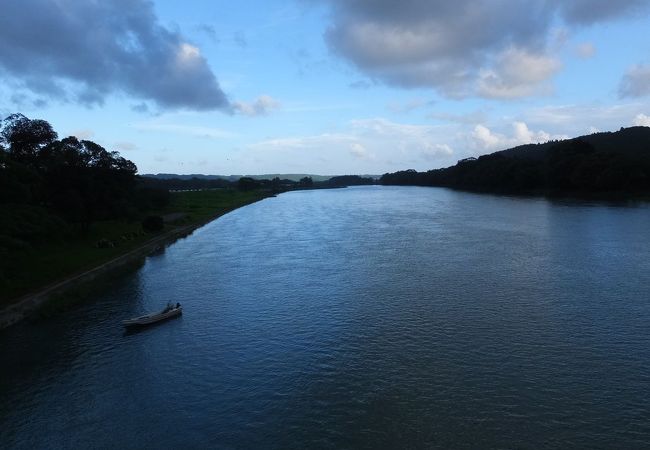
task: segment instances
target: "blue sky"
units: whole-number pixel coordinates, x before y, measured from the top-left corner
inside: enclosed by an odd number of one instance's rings
[[[602,0],[482,0],[407,0],[396,2],[388,0],[202,1],[87,0],[8,0],[0,20],[0,114],[15,112],[50,121],[61,136],[72,135],[93,140],[137,163],[140,173],[260,174],[265,173],[375,174],[411,168],[423,170],[453,165],[458,159],[492,152],[515,145],[639,125],[650,126],[650,2],[643,0],[608,1]]]

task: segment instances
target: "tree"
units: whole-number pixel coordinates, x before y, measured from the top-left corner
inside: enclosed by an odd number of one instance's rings
[[[120,156],[119,152],[110,152],[92,141],[80,140],[73,136],[58,140],[57,134],[45,120],[32,120],[21,114],[12,114],[0,123],[0,170],[2,176],[0,180],[0,202],[28,203],[32,205],[45,207],[74,223],[87,227],[95,220],[128,216],[136,203],[135,189],[137,168],[132,162]]]
[[[44,200],[70,221],[80,223],[86,227],[95,220],[128,216],[131,209],[128,205],[137,202],[134,194],[137,168],[132,162],[121,157],[118,152],[110,152],[94,142],[86,140],[79,141],[76,137],[71,136],[51,143],[39,152],[37,160],[39,169],[44,179]]]
[[[21,114],[12,114],[3,120],[1,133],[3,142],[8,146],[10,157],[17,161],[29,164],[34,164],[39,151],[56,140],[58,136],[49,123],[43,120],[31,120]]]
[[[16,203],[14,204],[32,203],[34,199],[34,194],[41,181],[36,171],[24,165],[12,160],[7,153],[0,151],[0,204]]]
[[[251,177],[241,177],[238,182],[238,188],[241,190],[252,190],[260,187],[260,181],[256,180]]]

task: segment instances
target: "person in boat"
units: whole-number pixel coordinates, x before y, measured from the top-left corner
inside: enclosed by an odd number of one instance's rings
[[[177,302],[176,305],[176,309],[180,308],[180,306],[181,306],[179,302]]]

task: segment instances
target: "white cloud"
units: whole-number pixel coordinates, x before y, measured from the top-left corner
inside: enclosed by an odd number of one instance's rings
[[[179,45],[177,56],[180,64],[184,64],[188,65],[195,64],[200,61],[200,52],[198,48],[187,43],[183,43]]]
[[[483,125],[479,124],[474,128],[473,136],[480,148],[485,149],[490,149],[498,147],[501,145],[501,142],[505,141],[505,137],[501,135],[497,135],[492,133],[490,129]]]
[[[650,65],[639,64],[628,69],[621,81],[619,88],[619,93],[621,97],[641,97],[650,95]]]
[[[596,48],[592,43],[588,42],[584,42],[576,46],[575,52],[578,57],[582,59],[589,59],[596,55]]]
[[[425,159],[435,160],[439,159],[443,155],[451,156],[454,152],[452,148],[447,144],[431,143],[431,142],[422,146],[420,150],[420,155]]]
[[[131,142],[126,141],[122,141],[120,142],[116,142],[114,145],[115,150],[122,152],[125,151],[132,151],[137,149],[137,145]]]
[[[527,123],[532,124],[536,127],[542,127],[554,130],[555,133],[567,134],[572,136],[591,133],[593,129],[608,131],[618,130],[621,126],[627,126],[640,114],[647,110],[647,105],[643,103],[626,103],[615,105],[606,105],[598,103],[583,104],[551,105],[530,110],[522,114],[521,119]]]
[[[164,132],[202,138],[215,139],[222,139],[235,137],[236,134],[225,130],[209,127],[167,123],[151,121],[152,122],[144,122],[133,125],[132,127],[139,130],[146,131]]]
[[[272,111],[280,107],[280,103],[275,99],[268,95],[261,95],[254,101],[249,103],[243,102],[233,102],[233,106],[236,111],[244,115],[251,117],[266,115]]]
[[[71,136],[74,136],[81,140],[87,140],[92,138],[95,134],[93,130],[89,129],[80,129],[71,132]]]
[[[427,100],[423,98],[418,98],[403,102],[392,102],[388,104],[388,110],[394,113],[408,113],[418,109],[427,107],[431,106],[435,104],[435,102],[431,100]]]
[[[461,124],[472,125],[486,121],[488,115],[486,110],[475,110],[465,113],[452,113],[445,111],[437,111],[430,114],[427,116],[433,119]]]
[[[460,121],[442,125],[431,125],[399,123],[380,118],[350,120],[345,126],[320,134],[277,138],[258,142],[244,149],[241,156],[261,167],[272,166],[279,171],[295,170],[322,173],[381,173],[410,168],[425,170],[453,165],[457,160],[470,156],[477,156],[514,147],[519,145],[565,139],[596,131],[587,121],[595,120],[594,124],[605,130],[616,130],[631,120],[630,108],[623,108],[619,111],[610,111],[608,117],[626,117],[624,122],[615,121],[615,126],[599,126],[603,122],[596,114],[592,115],[588,113],[593,107],[572,105],[552,107],[530,111],[525,111],[517,115],[518,119],[493,120],[489,123]],[[529,122],[523,118],[537,115],[537,121]],[[648,120],[648,116],[639,115],[636,122]],[[583,123],[577,118],[585,115]],[[566,129],[558,125],[567,125]]]
[[[289,137],[269,139],[252,144],[250,147],[261,150],[283,150],[287,149],[308,150],[316,148],[321,148],[328,145],[350,145],[354,143],[354,137],[345,134],[327,133],[317,135],[294,137]]]
[[[395,170],[400,167],[411,166],[423,170],[455,163],[452,146],[448,140],[450,135],[449,127],[397,123],[381,118],[351,120],[341,130],[320,134],[269,139],[255,143],[247,147],[241,156],[253,164],[275,167],[280,171],[293,170],[305,171],[308,167],[310,172],[322,173],[382,173]],[[277,167],[278,161],[283,163],[283,167]]]
[[[402,87],[430,87],[448,97],[457,98],[476,96],[492,98],[513,98],[548,93],[554,76],[562,66],[552,53],[561,41],[556,35],[557,30],[600,23],[647,12],[648,0],[571,0],[528,0],[506,1],[464,0],[407,0],[399,1],[357,0],[353,1],[320,0],[330,5],[332,22],[325,34],[326,41],[334,52],[355,66],[372,80]],[[592,50],[584,47],[582,51],[588,53]]]
[[[558,59],[542,54],[535,54],[519,48],[510,48],[499,54],[493,69],[485,69],[480,71],[478,85],[478,93],[485,97],[506,99],[523,97],[532,95],[536,93],[544,93],[550,91],[550,86],[546,82],[562,67]]]
[[[636,126],[641,126],[650,127],[650,116],[640,113],[634,118],[633,125]]]
[[[163,109],[207,111],[216,110],[230,111],[231,106],[208,62],[195,46],[188,44],[186,38],[176,29],[165,26],[157,17],[153,2],[145,0],[59,1],[27,0],[3,0],[0,18],[0,70],[3,84],[18,83],[20,91],[66,102],[72,101],[89,106],[102,104],[113,94],[125,94],[132,98],[154,103]]]
[[[369,139],[373,141],[381,139],[383,145],[389,144],[390,148],[394,148],[403,154],[417,155],[419,157],[426,156],[427,158],[436,157],[444,158],[451,155],[453,152],[452,148],[448,145],[441,143],[440,127],[428,125],[419,125],[401,124],[389,121],[385,119],[377,118],[376,119],[356,120],[349,122],[355,134]]]
[[[360,143],[358,142],[353,142],[350,146],[350,153],[354,156],[358,158],[370,158],[374,157],[374,155],[370,153],[366,147]]]
[[[514,122],[512,125],[512,135],[507,135],[495,132],[481,124],[476,126],[471,136],[474,144],[474,148],[480,152],[502,150],[520,145],[534,143],[541,143],[557,139],[565,139],[570,136],[555,134],[551,134],[543,130],[535,131],[531,130],[525,122]]]

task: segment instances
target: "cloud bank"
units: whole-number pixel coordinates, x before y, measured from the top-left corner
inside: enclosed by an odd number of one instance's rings
[[[229,102],[207,62],[198,49],[187,42],[180,33],[169,29],[160,24],[150,0],[4,0],[0,17],[0,75],[15,86],[52,99],[79,102],[87,105],[102,104],[110,94],[121,93],[154,103],[161,108],[200,110],[231,109]]]
[[[640,113],[634,118],[633,123],[634,126],[641,126],[650,127],[650,116]]]
[[[275,99],[268,95],[262,95],[252,102],[240,102],[242,101],[233,102],[233,107],[236,112],[251,117],[261,116],[269,114],[271,111],[280,107],[280,103]]]
[[[549,82],[560,69],[561,64],[549,49],[552,35],[558,22],[570,26],[584,26],[616,19],[648,8],[649,0],[622,0],[615,2],[607,0],[522,0],[518,1],[494,0],[405,0],[397,2],[392,0],[320,0],[331,6],[331,25],[325,33],[325,38],[332,51],[351,63],[374,80],[401,87],[432,87],[449,97],[481,96],[491,98],[514,98],[549,92]]]
[[[478,150],[481,154],[487,151],[497,151],[525,144],[538,143],[543,143],[552,140],[568,139],[570,136],[562,135],[552,135],[542,130],[536,131],[531,130],[525,122],[514,122],[512,125],[512,135],[510,136],[504,134],[496,133],[484,125],[480,124],[475,127],[471,136],[473,140],[473,147]]]
[[[396,123],[383,118],[350,120],[342,129],[315,135],[282,137],[260,141],[249,146],[239,155],[247,160],[243,163],[255,171],[257,166],[285,170],[310,170],[319,173],[341,174],[341,163],[345,162],[346,173],[384,173],[402,165],[412,166],[423,169],[432,165],[443,166],[455,162],[454,149],[443,140],[449,133],[449,127]],[[278,165],[278,160],[282,160],[282,165]]]

